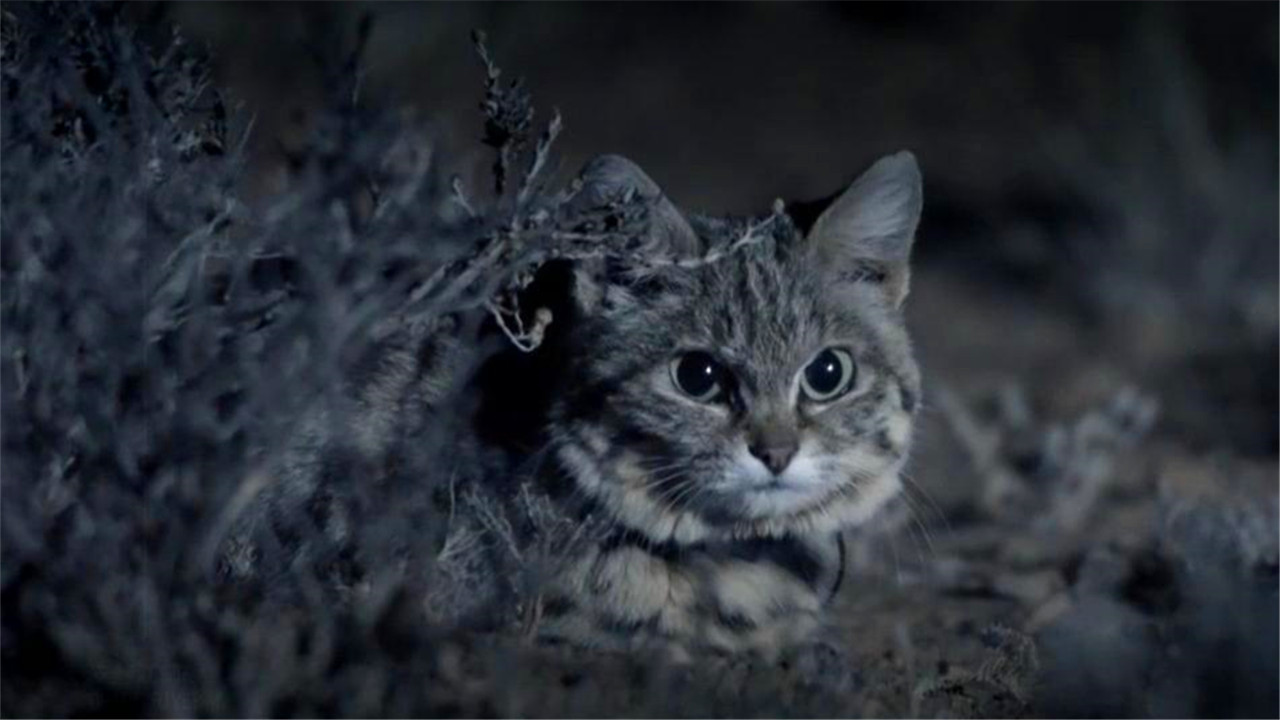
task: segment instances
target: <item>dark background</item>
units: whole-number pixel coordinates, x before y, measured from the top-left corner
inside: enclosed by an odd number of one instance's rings
[[[964,386],[1014,374],[1034,386],[1046,381],[1079,391],[1055,394],[1053,402],[1086,404],[1134,375],[1165,401],[1162,426],[1201,449],[1225,446],[1268,457],[1277,451],[1277,8],[1267,3],[1100,4],[430,3],[187,3],[130,6],[146,28],[176,22],[190,39],[212,49],[216,78],[253,114],[257,188],[264,193],[279,185],[282,149],[305,133],[310,110],[327,95],[317,59],[350,51],[361,16],[374,20],[363,62],[362,104],[412,108],[438,143],[442,163],[474,179],[490,161],[479,141],[479,65],[470,46],[469,30],[481,28],[507,74],[525,78],[544,121],[555,106],[566,119],[558,150],[565,179],[593,155],[615,151],[637,160],[682,207],[710,213],[762,213],[774,198],[810,199],[834,193],[878,156],[906,147],[917,154],[926,180],[926,208],[916,251],[917,278],[911,312],[930,378]]]
[[[368,12],[375,20],[365,64],[367,100],[413,106],[435,121],[453,152],[473,151],[479,110],[469,30],[483,28],[509,73],[523,75],[544,112],[554,106],[564,113],[568,130],[560,150],[571,169],[600,152],[620,152],[640,162],[683,205],[716,212],[755,212],[776,197],[827,195],[876,156],[904,146],[918,153],[934,191],[956,201],[983,205],[1034,183],[1069,195],[1049,157],[1055,135],[1073,130],[1090,137],[1101,155],[1124,151],[1115,143],[1132,133],[1159,134],[1163,126],[1203,123],[1204,140],[1229,146],[1254,133],[1267,168],[1274,169],[1276,111],[1276,10],[1264,4],[1103,5],[1091,4],[732,4],[438,3],[246,4],[166,4],[155,9],[213,50],[219,81],[239,94],[258,117],[260,141],[285,133],[292,115],[316,102],[323,92],[312,54],[338,51],[353,38],[358,17]],[[1151,138],[1153,153],[1170,152]]]

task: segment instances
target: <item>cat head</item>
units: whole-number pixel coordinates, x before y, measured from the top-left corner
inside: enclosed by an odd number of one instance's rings
[[[682,214],[635,164],[617,156],[600,157],[584,169],[582,194],[592,203],[631,192],[651,203],[648,239],[652,263],[584,266],[577,271],[575,294],[583,316],[572,341],[577,355],[571,381],[553,409],[552,431],[560,461],[581,492],[597,501],[616,521],[660,543],[832,530],[865,522],[900,490],[899,472],[908,453],[920,383],[901,309],[908,289],[908,257],[921,209],[921,182],[914,156],[904,151],[877,161],[825,210],[805,234],[783,216],[748,221],[717,220]]]

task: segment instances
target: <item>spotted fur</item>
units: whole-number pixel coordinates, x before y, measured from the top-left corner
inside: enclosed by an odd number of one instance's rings
[[[900,312],[908,281],[907,260],[920,210],[920,181],[913,157],[905,152],[880,161],[858,180],[803,234],[790,222],[773,223],[757,242],[739,243],[733,252],[718,252],[762,225],[685,216],[664,200],[653,181],[625,159],[607,156],[588,167],[583,182],[610,190],[632,188],[655,201],[654,246],[678,260],[637,267],[610,265],[580,270],[577,281],[584,319],[572,342],[577,351],[570,385],[553,410],[552,431],[560,470],[618,526],[614,536],[581,559],[557,584],[545,633],[591,644],[611,645],[656,637],[729,650],[775,650],[800,641],[817,626],[821,606],[835,589],[841,569],[840,529],[864,523],[899,491],[899,471],[907,457],[921,383]],[[847,348],[856,363],[857,379],[851,392],[825,405],[801,399],[798,375],[816,354],[828,347]],[[671,360],[691,350],[709,352],[731,373],[734,389],[725,403],[700,402],[681,392],[670,375]],[[750,438],[774,431],[798,438],[798,450],[782,473],[775,475],[749,451]],[[715,262],[687,261],[714,254]]]

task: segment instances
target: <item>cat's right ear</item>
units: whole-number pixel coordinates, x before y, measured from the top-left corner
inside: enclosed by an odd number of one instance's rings
[[[839,277],[880,283],[894,307],[900,305],[907,294],[909,282],[909,257],[922,209],[922,182],[915,156],[907,151],[902,151],[879,160],[850,185],[815,222],[809,236],[823,267],[831,269]]]
[[[635,163],[621,155],[602,155],[591,160],[579,175],[580,188],[571,202],[573,206],[582,209],[601,207],[631,194],[650,203],[648,240],[641,249],[641,253],[680,258],[697,255],[699,246],[698,237],[683,215],[663,193],[657,184]],[[594,308],[605,292],[599,274],[601,262],[579,266],[575,271],[575,296],[580,306],[587,310]]]

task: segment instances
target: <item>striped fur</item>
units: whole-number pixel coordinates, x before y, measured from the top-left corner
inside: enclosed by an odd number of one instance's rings
[[[750,651],[773,653],[804,641],[820,623],[820,609],[839,586],[842,549],[834,535],[823,538],[762,538],[724,543],[654,544],[639,535],[620,530],[587,554],[543,596],[541,635],[596,647],[623,649],[659,642],[731,652]]]
[[[839,573],[838,532],[867,521],[899,491],[899,471],[908,454],[921,383],[900,312],[907,285],[907,259],[920,209],[918,174],[911,156],[902,154],[878,162],[824,213],[806,236],[788,222],[774,224],[763,238],[707,263],[669,262],[640,267],[601,267],[577,276],[585,319],[573,341],[578,351],[571,385],[553,410],[552,432],[561,470],[620,527],[615,538],[579,561],[553,591],[546,633],[607,646],[656,636],[728,650],[773,651],[799,641],[818,624],[818,614]],[[715,254],[747,232],[748,224],[684,216],[659,197],[654,245],[676,257]],[[700,403],[678,390],[668,371],[673,358],[692,350],[709,352],[731,371],[736,386],[727,403]],[[855,359],[858,378],[851,392],[827,405],[808,402],[799,394],[799,374],[816,354],[828,347],[846,348]],[[748,438],[762,427],[781,427],[799,436],[799,451],[776,479],[748,450]],[[657,186],[626,160],[611,158],[588,169],[585,179],[654,195]]]

